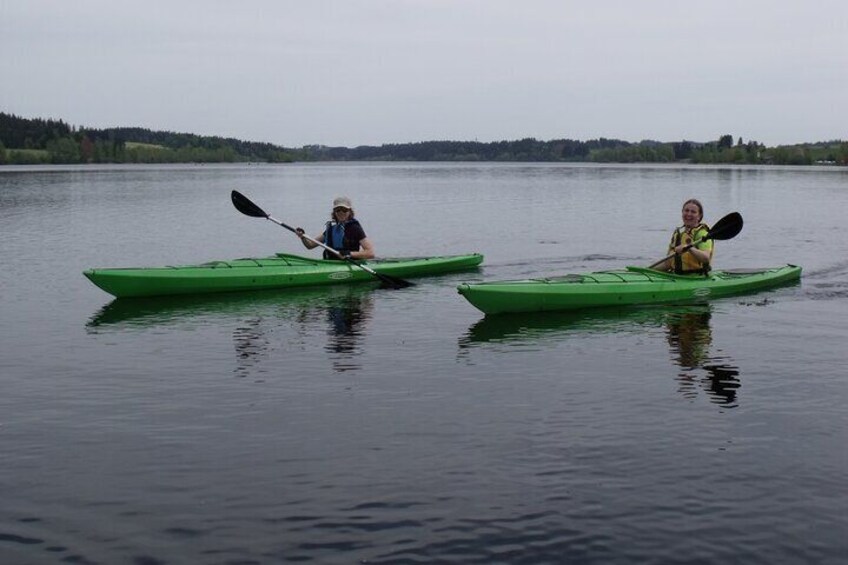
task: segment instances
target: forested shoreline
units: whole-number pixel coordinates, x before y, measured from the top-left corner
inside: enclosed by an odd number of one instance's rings
[[[208,163],[253,162],[278,163],[301,161],[489,161],[514,162],[668,163],[813,165],[817,164],[848,165],[848,141],[834,140],[773,147],[725,134],[714,141],[700,142],[682,140],[671,142],[644,140],[636,143],[604,138],[585,141],[566,139],[543,141],[532,138],[510,141],[487,142],[467,141],[430,141],[349,148],[309,145],[298,148],[288,148],[268,143],[130,127],[98,129],[72,126],[61,120],[35,118],[31,119],[0,112],[0,164],[167,163]]]

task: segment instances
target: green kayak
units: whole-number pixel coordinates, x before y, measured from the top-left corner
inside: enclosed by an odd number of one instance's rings
[[[563,311],[597,307],[626,306],[659,303],[677,303],[698,302],[710,299],[753,292],[799,280],[802,268],[792,265],[772,268],[716,271],[707,275],[678,275],[637,267],[628,267],[624,270],[613,270],[540,279],[486,282],[460,285],[457,290],[475,307],[487,314],[518,312]]]
[[[296,287],[375,281],[375,277],[364,270],[348,262],[307,258],[290,254],[280,253],[268,258],[246,258],[227,261],[214,261],[198,265],[140,268],[89,269],[82,273],[101,289],[117,297],[134,297],[196,294]],[[361,262],[380,274],[393,277],[412,277],[433,275],[474,268],[484,260],[481,254],[415,258],[384,259]]]

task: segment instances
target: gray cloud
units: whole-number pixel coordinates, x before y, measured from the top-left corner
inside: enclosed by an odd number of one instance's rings
[[[503,0],[247,1],[238,3],[194,0],[123,3],[102,0],[2,2],[0,16],[0,109],[28,117],[52,117],[91,127],[134,126],[228,136],[292,146],[316,143],[347,146],[442,139],[493,141],[526,137],[587,139],[603,136],[631,140],[710,140],[727,133],[773,145],[848,137],[844,106],[848,91],[848,3],[826,0],[785,5],[772,2],[715,0],[702,5],[675,1],[507,1]]]

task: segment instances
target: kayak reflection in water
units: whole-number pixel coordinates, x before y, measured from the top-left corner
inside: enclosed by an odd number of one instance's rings
[[[708,394],[712,402],[735,408],[737,391],[741,385],[738,378],[739,372],[738,368],[725,362],[726,358],[710,357],[710,349],[712,344],[711,319],[711,309],[701,311],[670,313],[667,320],[667,337],[675,364],[682,369],[677,378],[680,385],[679,391],[687,398],[694,399],[697,395],[697,386],[700,385]],[[699,369],[705,371],[707,376],[698,376]]]
[[[350,198],[343,196],[334,198],[331,220],[326,224],[323,233],[311,238],[328,246],[337,251],[342,255],[357,260],[366,260],[375,258],[375,254],[373,245],[366,235],[360,223],[355,217],[355,213]],[[304,229],[297,227],[296,231],[305,247],[312,250],[317,244],[305,237]],[[338,259],[337,256],[325,250],[323,259]]]

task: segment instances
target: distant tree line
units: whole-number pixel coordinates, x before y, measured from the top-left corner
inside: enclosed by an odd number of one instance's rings
[[[61,120],[27,119],[0,112],[0,163],[131,163],[349,161],[450,161],[650,163],[758,164],[799,165],[824,164],[848,165],[848,141],[839,140],[772,147],[724,134],[715,141],[705,142],[684,141],[664,142],[645,140],[636,143],[604,138],[585,141],[562,139],[543,141],[532,138],[510,141],[485,142],[471,141],[433,141],[348,148],[312,145],[291,149],[268,143],[249,142],[236,139],[126,127],[101,129],[69,126]]]
[[[28,119],[0,112],[0,163],[30,164],[49,163],[142,163],[213,162],[289,162],[295,159],[294,151],[270,143],[250,142],[229,138],[151,130],[143,128],[114,128],[100,129],[70,126],[61,120],[43,119]]]
[[[744,142],[741,138],[734,144],[732,135],[723,135],[715,142],[662,142],[646,140],[636,143],[604,138],[585,141],[566,139],[544,141],[528,138],[516,141],[480,142],[436,141],[350,148],[313,145],[302,147],[299,156],[300,160],[319,161],[511,161],[627,163],[665,163],[682,162],[710,164],[768,164],[791,165],[833,164],[848,165],[848,142],[840,140],[770,148],[755,141]]]
[[[629,145],[624,141],[603,138],[586,142],[567,139],[547,141],[540,141],[533,138],[527,138],[519,140],[491,142],[487,143],[474,141],[431,141],[401,144],[387,144],[379,146],[363,146],[352,148],[315,145],[302,147],[302,157],[307,160],[318,161],[325,160],[360,161],[364,160],[381,161],[534,161],[542,162],[573,161],[587,161],[595,150],[620,148]]]

